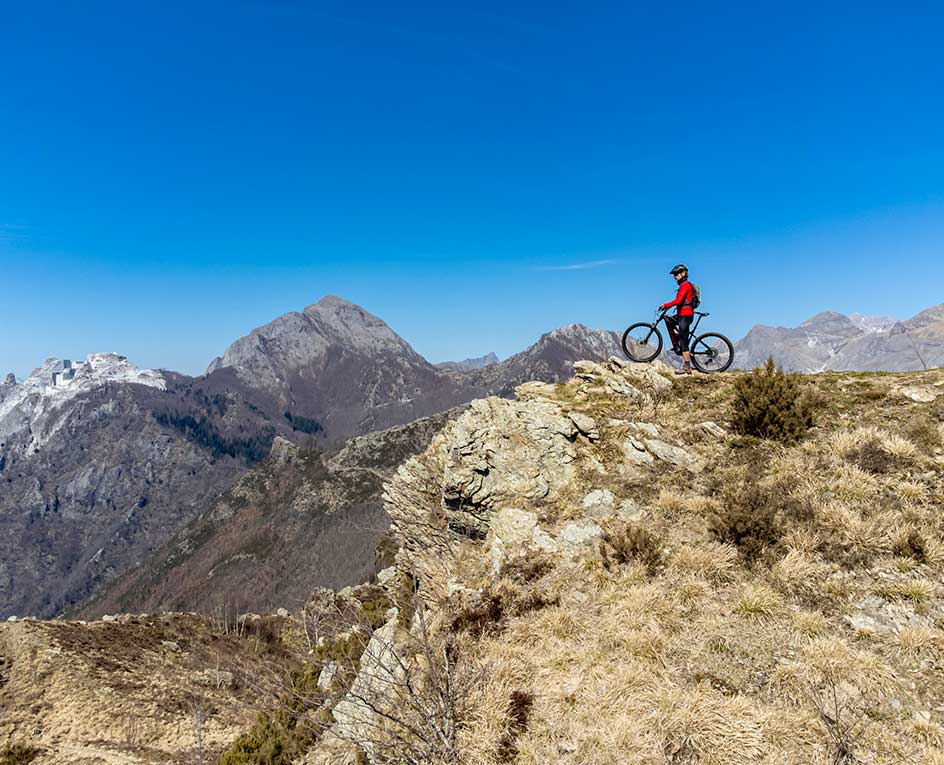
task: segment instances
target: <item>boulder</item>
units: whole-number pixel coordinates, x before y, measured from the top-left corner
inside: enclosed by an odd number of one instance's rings
[[[612,492],[606,489],[600,489],[591,492],[584,497],[582,504],[584,511],[589,517],[597,519],[609,517],[615,513],[616,507],[616,499]]]
[[[646,449],[645,443],[633,437],[628,437],[622,443],[622,451],[627,463],[633,465],[648,465],[654,463],[654,458]]]
[[[578,427],[557,403],[542,399],[523,401],[489,398],[476,401],[436,437],[424,455],[407,461],[387,485],[384,498],[395,528],[403,534],[413,534],[409,527],[422,531],[423,522],[417,517],[418,508],[426,508],[428,512],[442,512],[453,533],[482,538],[488,533],[492,514],[499,508],[521,500],[551,499],[574,480]]]
[[[648,439],[646,443],[647,448],[656,458],[670,463],[677,466],[684,467],[693,465],[696,461],[689,453],[680,447],[657,439]]]
[[[515,389],[515,394],[518,400],[523,401],[538,399],[550,399],[554,397],[557,385],[537,381],[533,381],[522,384]]]
[[[375,630],[360,660],[359,670],[346,696],[340,700],[331,712],[336,724],[332,728],[332,734],[342,741],[359,743],[367,755],[369,760],[373,760],[374,753],[370,742],[376,738],[375,734],[378,724],[378,717],[375,708],[388,693],[402,684],[405,674],[404,665],[398,656],[395,643],[398,615],[394,614],[383,626]]]
[[[630,422],[628,425],[629,429],[636,434],[644,437],[655,438],[659,438],[661,434],[658,428],[654,423],[636,422]]]
[[[488,540],[489,554],[493,573],[498,574],[508,561],[534,550],[552,552],[557,549],[554,539],[538,525],[537,515],[533,512],[520,510],[516,508],[503,508],[493,516]]]
[[[940,393],[928,386],[920,386],[912,385],[902,387],[898,389],[898,393],[902,396],[916,403],[932,403]]]
[[[706,422],[699,423],[697,427],[706,434],[718,438],[724,438],[727,434],[723,428],[713,421],[704,421]]]
[[[908,627],[933,626],[933,622],[927,617],[919,615],[909,606],[896,603],[888,603],[880,597],[874,595],[870,595],[863,598],[855,605],[853,613],[845,617],[845,621],[856,631],[885,636],[892,636],[898,633],[902,627]]]
[[[648,364],[643,364],[624,360],[614,356],[609,358],[606,364],[608,368],[621,374],[644,392],[657,395],[666,394],[672,387],[672,381],[662,373],[672,370],[664,362],[657,360]]]
[[[630,521],[638,521],[645,515],[644,510],[634,501],[630,499],[624,499],[619,505],[617,509],[617,513],[623,520]]]
[[[602,528],[592,521],[588,520],[586,521],[576,521],[567,523],[562,529],[558,537],[561,542],[570,547],[578,547],[590,544],[601,538],[603,534]]]

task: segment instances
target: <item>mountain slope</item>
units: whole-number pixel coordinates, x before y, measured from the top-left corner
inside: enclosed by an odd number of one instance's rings
[[[437,363],[435,367],[443,369],[452,369],[456,371],[465,372],[483,368],[500,362],[500,360],[494,352],[490,352],[484,356],[466,359],[462,361],[450,361]]]
[[[944,366],[944,304],[924,310],[908,321],[897,321],[883,317],[866,317],[856,314],[849,316],[833,312],[824,312],[813,317],[796,328],[772,327],[757,324],[735,347],[735,367],[745,369],[761,366],[770,354],[786,371],[813,372],[828,370],[861,371],[913,371]]]
[[[266,453],[276,430],[235,397],[208,397],[190,380],[175,375],[136,370],[122,357],[96,354],[71,380],[52,386],[52,370],[65,365],[51,360],[23,383],[0,389],[0,569],[0,617],[18,614],[52,616],[77,605],[120,572],[140,561],[204,508],[245,469]]]
[[[378,545],[389,525],[381,500],[382,484],[401,462],[424,449],[450,416],[443,414],[384,431],[350,439],[340,450],[328,455],[302,449],[279,437],[268,458],[243,476],[208,509],[140,565],[119,578],[78,613],[84,618],[125,611],[196,611],[210,614],[224,608],[266,612],[282,607],[297,609],[317,587],[340,588],[369,580],[378,571]]]
[[[557,381],[570,375],[572,362],[580,358],[605,358],[617,348],[614,334],[574,325],[549,332],[528,349],[501,363],[466,365],[449,364],[437,366],[428,362],[383,322],[360,307],[331,295],[302,311],[284,315],[237,341],[207,369],[207,384],[215,389],[237,389],[275,419],[289,413],[317,423],[319,440],[334,444],[350,436],[399,425],[457,406],[483,395],[509,394],[517,383],[530,379]],[[221,375],[230,375],[220,383]]]
[[[614,334],[574,325],[545,334],[532,347],[503,362],[468,371],[438,368],[427,362],[378,318],[337,297],[328,297],[303,311],[288,314],[238,340],[199,378],[133,368],[123,357],[103,353],[73,365],[51,359],[28,382],[0,384],[0,554],[0,616],[29,614],[47,616],[76,608],[111,580],[143,562],[183,526],[208,509],[229,486],[268,453],[273,439],[280,436],[305,448],[337,446],[352,436],[403,425],[489,395],[510,395],[517,383],[533,379],[555,382],[570,376],[575,358],[604,358],[617,350]],[[346,497],[363,474],[338,471],[323,477],[330,490]],[[312,569],[332,584],[342,575],[321,563]],[[254,516],[254,534],[265,524],[265,517]],[[352,499],[352,514],[368,511]],[[342,485],[347,474],[353,486]]]
[[[50,765],[92,760],[140,765],[198,760],[195,731],[203,731],[214,759],[227,748],[236,762],[282,750],[311,765],[374,760],[465,763],[714,763],[721,765],[944,762],[942,653],[944,522],[938,509],[944,488],[944,374],[940,372],[873,375],[826,373],[801,380],[819,404],[814,427],[793,447],[732,434],[735,374],[676,379],[662,365],[633,366],[617,361],[575,364],[576,377],[562,385],[524,384],[515,398],[479,399],[452,420],[386,482],[386,508],[395,522],[396,568],[385,572],[383,584],[336,595],[319,591],[293,615],[211,621],[186,615],[0,624],[0,745],[32,743]],[[203,725],[196,726],[193,702],[208,702]],[[296,454],[278,442],[275,460]]]

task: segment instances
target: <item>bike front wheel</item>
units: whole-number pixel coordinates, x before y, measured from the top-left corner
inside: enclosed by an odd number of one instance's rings
[[[696,338],[691,347],[691,361],[695,368],[702,373],[708,373],[723,372],[729,368],[734,358],[734,347],[729,339],[718,333],[706,333]]]
[[[659,356],[663,346],[663,338],[655,325],[648,323],[637,323],[630,326],[624,333],[622,337],[622,348],[626,356],[632,361],[642,363],[651,362]]]

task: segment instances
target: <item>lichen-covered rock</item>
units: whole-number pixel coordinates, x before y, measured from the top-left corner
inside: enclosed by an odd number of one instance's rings
[[[621,444],[622,450],[626,463],[631,466],[648,465],[654,463],[655,459],[647,450],[644,442],[632,437],[628,437]]]
[[[645,364],[627,361],[614,356],[608,359],[606,366],[609,370],[619,373],[643,391],[650,394],[660,395],[669,391],[672,387],[672,381],[665,375],[672,370],[663,362],[659,360]]]
[[[550,498],[574,480],[578,427],[557,403],[543,399],[517,401],[489,398],[476,401],[436,437],[426,453],[405,463],[386,487],[385,498],[388,512],[401,536],[409,536],[408,530],[425,513],[441,516],[451,530],[462,535],[484,537],[488,531],[492,514],[500,506],[518,501]]]
[[[503,508],[494,515],[489,534],[489,555],[493,573],[498,574],[508,560],[535,550],[554,552],[558,547],[553,538],[538,525],[537,515],[533,512],[520,510],[516,508]]]
[[[399,614],[394,614],[383,626],[375,630],[361,658],[358,673],[345,697],[335,705],[332,713],[335,723],[332,733],[342,741],[357,742],[370,758],[373,754],[370,741],[376,740],[378,720],[373,701],[381,699],[393,688],[398,687],[404,679],[404,664],[397,658],[395,640]]]
[[[713,421],[704,421],[706,422],[699,423],[697,427],[704,433],[719,439],[724,438],[727,434],[723,428]]]
[[[616,499],[612,492],[607,489],[600,489],[591,492],[584,497],[582,504],[585,513],[590,517],[595,519],[608,517],[614,514],[616,509]]]
[[[902,396],[916,403],[932,403],[940,393],[928,386],[923,386],[911,385],[899,388],[898,393]]]
[[[658,439],[648,439],[646,443],[647,448],[656,458],[680,467],[686,467],[694,464],[695,460],[687,451],[680,447]]]
[[[573,547],[577,547],[590,544],[601,538],[603,534],[602,529],[595,522],[588,520],[583,521],[576,521],[568,523],[561,529],[559,536],[559,540],[566,545]]]
[[[578,412],[570,412],[568,416],[574,422],[580,433],[584,435],[591,441],[595,441],[600,438],[600,434],[594,419],[588,415]]]

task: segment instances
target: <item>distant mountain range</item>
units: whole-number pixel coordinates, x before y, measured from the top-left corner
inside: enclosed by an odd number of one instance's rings
[[[225,491],[267,457],[277,439],[328,455],[345,453],[350,438],[386,430],[374,440],[380,453],[400,454],[387,441],[404,442],[396,428],[488,395],[506,395],[527,379],[558,381],[569,377],[574,359],[603,358],[619,350],[616,334],[575,325],[550,332],[530,348],[504,362],[440,368],[424,359],[378,317],[331,295],[303,311],[289,313],[239,339],[199,377],[136,368],[121,356],[97,353],[82,363],[51,359],[21,383],[9,378],[0,387],[0,618],[14,614],[47,617],[79,608],[119,575],[145,565],[151,555],[185,527],[216,506]],[[380,507],[377,475],[331,465],[322,483],[340,498],[348,495],[344,481],[372,486],[361,492],[364,518]],[[365,562],[362,555],[345,567],[322,561],[313,584],[360,580]],[[334,523],[349,523],[338,510],[354,505],[327,500],[312,511],[327,518],[318,529],[330,540]],[[311,554],[333,554],[312,545]],[[321,464],[322,456],[305,464]]]
[[[496,364],[501,361],[494,352],[492,352],[480,357],[467,359],[462,361],[451,361],[436,363],[437,368],[452,369],[459,371],[472,371]]]
[[[915,371],[944,365],[944,303],[927,309],[908,320],[902,321],[886,317],[871,317],[858,314],[846,315],[834,312],[823,312],[811,318],[796,328],[772,327],[757,324],[735,347],[735,368],[747,369],[762,365],[770,355],[788,371],[808,373],[832,370],[841,371]]]

